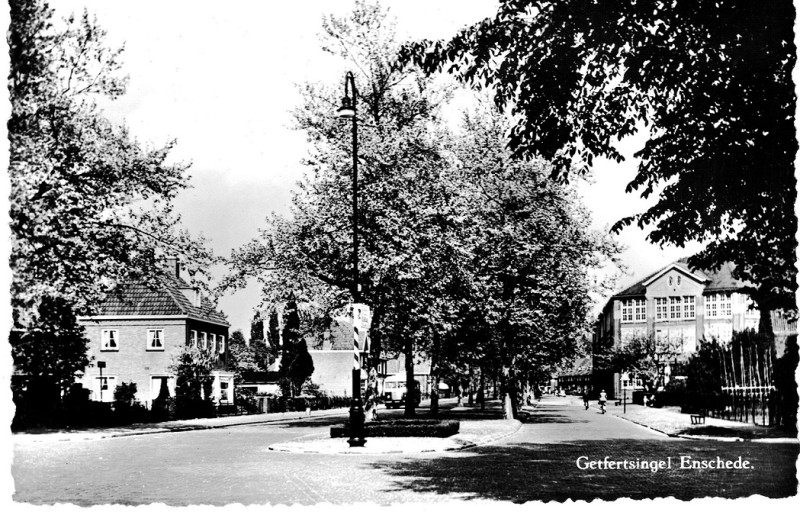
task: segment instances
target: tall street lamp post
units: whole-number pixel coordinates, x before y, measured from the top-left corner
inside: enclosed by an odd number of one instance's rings
[[[352,153],[353,157],[352,188],[353,261],[352,294],[354,305],[360,303],[361,297],[359,279],[358,207],[358,174],[357,133],[357,93],[352,72],[347,72],[345,76],[345,95],[342,100],[342,105],[337,112],[338,117],[346,119],[352,119]],[[348,442],[351,447],[364,445],[366,441],[364,437],[364,412],[361,400],[361,378],[359,340],[354,306],[353,320],[354,324],[354,366],[352,372],[352,398],[350,410],[350,435]],[[349,94],[352,93],[352,100]]]

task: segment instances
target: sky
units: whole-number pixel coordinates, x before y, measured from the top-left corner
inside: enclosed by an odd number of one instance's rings
[[[188,230],[206,235],[216,255],[224,256],[255,237],[269,212],[288,213],[292,190],[305,171],[300,163],[307,149],[303,133],[292,129],[290,111],[301,102],[295,85],[308,81],[342,84],[346,66],[321,51],[318,40],[323,14],[344,15],[352,9],[353,0],[305,0],[301,2],[149,0],[51,0],[58,17],[89,10],[107,31],[110,45],[125,45],[124,68],[130,79],[125,97],[103,107],[108,118],[126,124],[141,144],[159,146],[174,138],[178,142],[171,156],[176,161],[190,162],[191,188],[177,196],[176,205]],[[400,39],[443,38],[495,12],[497,3],[490,0],[384,0],[397,20]],[[580,188],[597,228],[606,228],[623,216],[642,211],[647,203],[623,190],[635,174],[636,162],[631,156],[644,142],[644,136],[635,136],[620,143],[627,160],[621,164],[601,160],[594,162],[594,182]],[[692,254],[700,246],[660,248],[645,242],[645,232],[631,226],[614,238],[626,247],[621,256],[630,273],[619,281],[619,289],[680,257]],[[218,305],[231,321],[231,330],[240,329],[249,337],[249,324],[260,297],[255,284],[239,292],[222,296]]]

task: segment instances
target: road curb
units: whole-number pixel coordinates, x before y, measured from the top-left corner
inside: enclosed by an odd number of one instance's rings
[[[66,437],[59,439],[36,439],[37,434],[29,434],[31,442],[46,442],[50,441],[65,442],[115,438],[147,435],[169,433],[174,433],[201,430],[213,430],[239,426],[267,424],[302,419],[327,417],[342,413],[342,409],[331,409],[329,412],[308,416],[303,415],[295,417],[272,418],[254,421],[239,421],[232,423],[213,425],[183,425],[172,427],[153,427],[139,431],[121,432],[89,433],[63,433],[43,434],[43,436],[51,435],[54,436],[62,435]],[[242,416],[243,419],[249,416]]]
[[[686,434],[670,433],[626,417],[610,414],[612,416],[635,424],[670,437],[691,440],[710,440],[724,442],[764,443],[785,444],[800,443],[797,439],[787,438],[772,438],[750,439],[739,437],[709,436]]]
[[[451,448],[446,448],[440,451],[455,451],[487,445],[516,434],[522,427],[522,422],[518,420],[510,420],[516,423],[514,430],[510,432],[503,433],[486,436],[482,439],[478,441],[465,443],[463,446]]]
[[[669,437],[677,437],[677,434],[672,434],[651,426],[632,419],[614,414],[609,413],[609,415],[618,419],[632,423],[647,429]],[[592,406],[593,408],[597,409],[596,407]]]

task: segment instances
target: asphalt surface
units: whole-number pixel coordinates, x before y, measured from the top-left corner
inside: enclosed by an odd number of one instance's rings
[[[317,436],[344,416],[288,420],[280,423],[232,426],[228,428],[58,442],[15,442],[12,472],[15,488],[12,500],[33,504],[72,503],[79,505],[164,503],[175,506],[206,504],[303,504],[368,502],[383,505],[404,502],[433,503],[454,500],[486,500],[519,503],[531,501],[672,497],[685,500],[709,496],[733,498],[758,494],[774,498],[797,495],[795,464],[798,454],[797,444],[762,444],[688,440],[669,437],[610,415],[602,415],[556,398],[545,399],[528,416],[517,433],[492,444],[459,451],[437,453],[370,455],[366,456],[285,453],[269,450],[269,445]],[[720,461],[748,461],[748,469],[680,468],[682,461],[716,464]],[[669,463],[670,467],[652,471],[649,466]],[[621,467],[625,462],[647,467]]]

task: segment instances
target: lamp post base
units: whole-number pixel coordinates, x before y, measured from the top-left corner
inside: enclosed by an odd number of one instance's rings
[[[351,402],[350,415],[350,437],[348,440],[349,447],[363,447],[367,441],[364,437],[364,429],[365,415],[359,399],[355,399]]]

